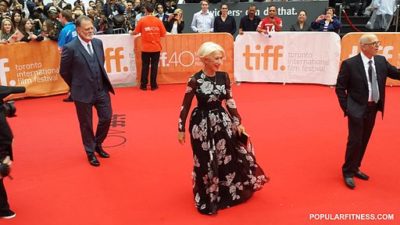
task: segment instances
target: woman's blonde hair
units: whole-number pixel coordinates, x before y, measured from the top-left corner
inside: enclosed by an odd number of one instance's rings
[[[219,45],[213,42],[204,42],[200,47],[197,52],[197,54],[201,60],[202,59],[205,58],[217,52],[219,52],[225,55],[225,52],[223,48]]]

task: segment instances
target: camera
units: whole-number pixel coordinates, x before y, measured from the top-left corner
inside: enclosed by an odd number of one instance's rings
[[[14,102],[15,101],[9,101],[4,103],[3,102],[2,106],[6,117],[14,117],[16,113],[16,108]]]
[[[5,116],[10,117],[11,117],[15,116],[16,108],[13,101],[4,101],[5,98],[11,94],[23,93],[27,90],[23,86],[19,87],[1,86],[0,87],[0,112],[3,111]]]

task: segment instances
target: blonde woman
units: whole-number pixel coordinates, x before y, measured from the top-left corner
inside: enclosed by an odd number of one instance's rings
[[[172,15],[170,15],[170,16],[167,23],[167,32],[174,34],[182,33],[182,32],[184,28],[183,12],[182,9],[176,9]]]
[[[185,124],[193,97],[196,96],[198,104],[191,113],[189,129],[194,160],[193,181],[193,190],[196,207],[201,214],[211,215],[216,214],[218,210],[232,206],[243,202],[250,198],[255,191],[260,190],[268,179],[264,174],[261,168],[256,162],[251,145],[242,144],[239,139],[246,132],[232,96],[230,79],[227,73],[219,71],[225,52],[221,46],[212,42],[205,42],[197,52],[203,64],[203,69],[189,79],[180,113],[178,128],[178,140],[181,144],[185,143]]]
[[[1,22],[0,39],[0,44],[5,44],[10,42],[10,40],[14,33],[15,32],[13,24],[10,18],[4,18]]]

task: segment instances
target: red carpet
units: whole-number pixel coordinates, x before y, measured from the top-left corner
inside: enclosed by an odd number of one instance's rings
[[[252,138],[258,160],[271,178],[270,183],[245,204],[219,211],[218,215],[210,217],[198,214],[194,207],[191,184],[192,155],[189,141],[182,147],[177,141],[177,121],[185,85],[164,85],[154,92],[144,92],[136,88],[119,88],[113,99],[114,114],[123,115],[111,130],[107,143],[111,159],[100,159],[102,165],[97,169],[88,164],[82,145],[74,105],[62,102],[63,96],[21,100],[16,102],[18,116],[9,120],[15,135],[14,145],[15,159],[13,174],[14,180],[5,180],[12,208],[18,216],[11,220],[0,220],[0,224],[15,225],[212,225],[321,225],[329,224],[352,225],[400,224],[399,204],[400,200],[400,137],[400,88],[387,88],[387,101],[384,121],[379,114],[362,169],[372,178],[368,181],[356,180],[356,190],[347,189],[342,180],[340,168],[343,162],[347,132],[347,121],[340,110],[333,87],[307,85],[243,84],[234,88],[234,94],[243,122]],[[337,214],[343,213],[360,214],[394,214],[394,220],[384,221],[349,220],[323,221],[309,220],[310,213]]]

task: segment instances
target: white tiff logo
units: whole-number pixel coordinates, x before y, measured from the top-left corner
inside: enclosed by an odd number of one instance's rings
[[[1,59],[0,60],[0,84],[3,85],[7,86],[8,85],[7,80],[6,73],[10,71],[10,68],[5,65],[7,64],[9,60],[7,58],[3,58]]]

